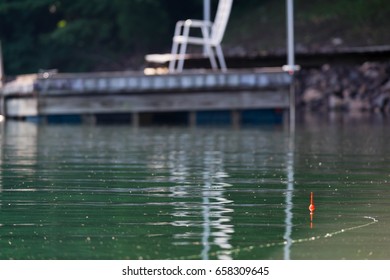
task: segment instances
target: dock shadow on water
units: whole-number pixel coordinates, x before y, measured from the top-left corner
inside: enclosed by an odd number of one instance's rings
[[[340,117],[319,120],[306,119],[304,123],[298,124],[294,133],[280,126],[247,128],[236,130],[228,128],[133,128],[128,126],[38,125],[21,122],[6,122],[1,125],[0,176],[0,259],[336,259],[389,259],[390,197],[390,167],[389,123],[382,119],[357,119],[349,123]],[[309,207],[311,191],[315,193],[316,211],[311,225]]]

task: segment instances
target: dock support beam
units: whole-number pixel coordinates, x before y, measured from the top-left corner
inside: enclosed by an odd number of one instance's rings
[[[188,117],[188,123],[190,127],[195,127],[197,123],[197,115],[196,111],[190,111]]]
[[[231,113],[232,126],[234,129],[238,129],[240,128],[241,120],[241,112],[238,110],[232,110]]]
[[[134,128],[138,128],[140,123],[140,117],[138,112],[133,112],[131,115],[131,123]]]
[[[294,0],[286,0],[287,12],[286,11],[287,21],[287,64],[284,69],[287,70],[292,77],[292,81],[291,82],[289,91],[290,99],[289,109],[290,113],[290,125],[291,129],[294,129],[295,123],[295,118],[296,113],[295,106],[295,94],[294,79],[295,71],[299,69],[295,64],[294,31]]]
[[[294,72],[296,67],[295,66],[295,62],[294,35],[294,1],[292,0],[286,0],[287,2],[287,44],[288,56],[287,67],[288,65],[290,71]]]
[[[92,114],[86,114],[82,115],[82,123],[85,124],[90,125],[94,125],[98,122],[97,121],[96,115]]]

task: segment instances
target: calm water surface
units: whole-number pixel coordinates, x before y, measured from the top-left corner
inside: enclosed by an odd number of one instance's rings
[[[390,259],[390,125],[387,121],[366,119],[351,121],[326,119],[298,125],[294,133],[283,127],[260,127],[235,130],[228,128],[132,128],[128,126],[85,126],[37,125],[20,122],[5,122],[1,126],[0,173],[0,259]],[[316,209],[312,223],[308,209],[310,192],[314,192]]]

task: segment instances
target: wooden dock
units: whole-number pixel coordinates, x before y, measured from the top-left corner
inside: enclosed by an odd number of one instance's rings
[[[14,80],[5,84],[1,90],[2,96],[2,113],[6,118],[23,119],[34,117],[44,118],[48,116],[63,115],[78,115],[83,116],[83,120],[94,122],[94,116],[101,114],[129,114],[134,125],[139,125],[139,113],[185,112],[189,114],[188,120],[190,124],[196,124],[196,112],[228,110],[232,112],[232,122],[240,122],[240,112],[244,110],[263,109],[288,109],[290,105],[289,88],[292,81],[291,76],[280,68],[261,69],[231,70],[226,73],[196,70],[188,71],[178,74],[148,75],[138,72],[111,72],[67,74],[63,73],[44,73],[19,76]]]

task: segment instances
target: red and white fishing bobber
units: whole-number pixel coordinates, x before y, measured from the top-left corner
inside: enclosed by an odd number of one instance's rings
[[[313,228],[313,219],[315,208],[313,196],[313,192],[311,192],[310,199],[309,212],[310,210],[310,228]]]

